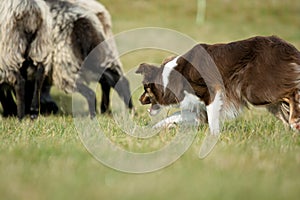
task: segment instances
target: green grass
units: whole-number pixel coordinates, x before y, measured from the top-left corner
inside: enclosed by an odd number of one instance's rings
[[[40,117],[36,122],[26,119],[21,122],[15,119],[0,119],[0,189],[1,199],[9,200],[22,199],[126,199],[130,200],[141,199],[229,199],[298,199],[300,195],[300,139],[299,134],[287,129],[271,115],[260,109],[255,109],[246,112],[236,120],[229,121],[224,124],[224,130],[219,142],[214,150],[206,159],[200,160],[198,154],[207,126],[200,127],[194,142],[190,149],[178,160],[170,166],[159,171],[146,174],[135,175],[118,172],[103,165],[87,152],[80,140],[71,116],[71,96],[54,89],[53,93],[62,110],[59,116]],[[254,1],[213,0],[207,1],[206,22],[202,25],[196,25],[196,19],[197,9],[196,0],[188,2],[181,0],[172,1],[148,0],[129,1],[121,0],[104,0],[102,1],[111,12],[113,19],[115,34],[135,28],[155,26],[173,29],[191,36],[199,42],[226,42],[244,38],[255,35],[278,35],[300,48],[300,2],[290,0],[282,1],[276,0]],[[137,139],[127,136],[114,124],[114,120],[108,116],[97,116],[101,127],[108,133],[108,137],[124,149],[142,152],[159,148],[171,141],[174,136],[173,132],[163,132],[148,140]],[[155,50],[142,50],[123,55],[122,60],[126,72],[142,62],[160,62],[169,53]],[[134,100],[137,107],[137,120],[141,123],[148,123],[142,120],[147,118],[146,109],[138,104],[136,96]]]

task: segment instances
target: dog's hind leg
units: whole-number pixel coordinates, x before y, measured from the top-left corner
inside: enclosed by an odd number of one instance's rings
[[[289,109],[290,111],[289,105],[285,102],[279,102],[279,103],[267,105],[266,107],[268,111],[274,115],[274,116],[282,121],[285,126],[289,127]]]
[[[95,92],[85,85],[83,83],[77,82],[76,87],[77,85],[77,91],[85,97],[88,103],[88,105],[90,116],[93,119],[96,115],[96,97]]]

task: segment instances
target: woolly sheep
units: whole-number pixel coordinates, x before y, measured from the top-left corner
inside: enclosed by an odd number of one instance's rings
[[[120,63],[113,52],[115,52],[110,44],[106,42],[102,43],[102,48],[98,48],[94,50],[101,42],[105,41],[106,37],[102,23],[93,12],[78,4],[70,1],[56,0],[45,0],[50,8],[53,19],[53,26],[51,34],[53,42],[55,46],[52,57],[51,66],[51,76],[54,85],[67,93],[79,92],[87,99],[91,118],[96,114],[95,106],[95,93],[84,83],[97,80],[100,83],[103,91],[102,96],[101,109],[101,113],[107,112],[109,103],[109,94],[110,88],[115,86],[117,82],[121,82],[114,88],[123,99],[125,103],[130,109],[133,108],[129,87],[129,82],[123,75]],[[96,60],[85,62],[83,61],[93,49],[96,56]],[[93,74],[103,74],[100,80],[94,78],[100,77],[92,77]]]
[[[114,39],[106,40],[107,45],[106,54],[104,57],[110,58],[110,63],[106,64],[110,67],[106,69],[106,70],[100,81],[101,86],[103,91],[101,107],[101,113],[106,112],[108,108],[109,102],[109,98],[110,88],[115,86],[116,82],[122,83],[117,87],[115,88],[120,95],[122,97],[129,108],[133,108],[132,103],[130,96],[129,84],[127,79],[123,76],[122,71],[121,61],[117,58],[118,54]],[[75,9],[70,13],[77,13],[73,11],[76,10],[80,10],[81,16],[85,13],[90,16],[93,14],[97,16],[99,21],[101,22],[101,26],[94,24],[94,28],[98,27],[97,28],[101,34],[100,40],[103,34],[107,38],[112,38],[113,36],[111,29],[111,18],[109,13],[102,4],[92,0],[88,1],[76,0],[69,0],[70,2],[75,3],[80,6],[93,12],[89,13],[85,10],[80,9],[73,5],[68,5],[65,14],[71,16],[68,9]],[[52,99],[50,95],[50,87],[48,83],[44,84],[42,89],[41,98],[41,113],[46,112],[53,113],[57,112],[58,108],[55,103]],[[7,113],[14,113],[12,105],[13,97],[7,92],[3,91],[3,95],[0,98],[2,104],[6,105],[10,104],[9,109],[4,110],[4,116],[6,112]],[[26,86],[26,98],[29,92],[29,102],[27,97],[26,99],[26,108],[30,106],[30,94],[32,94],[32,88],[30,88],[27,79]],[[51,5],[59,5],[66,4],[62,1],[54,1],[50,2],[47,2]],[[86,94],[94,94],[87,87],[83,86],[84,87],[83,92]],[[62,17],[62,15],[54,15],[55,22],[57,20],[57,16]],[[95,17],[90,17],[90,21],[96,20]],[[6,97],[6,102],[3,102],[3,97]],[[68,21],[74,22],[77,20],[73,19]],[[55,44],[56,37],[52,38]],[[76,47],[82,48],[80,45]],[[93,43],[92,46],[96,46]],[[5,108],[7,106],[2,106]]]
[[[110,94],[110,90],[113,86],[116,90],[125,101],[125,103],[127,102],[128,107],[131,108],[133,107],[130,97],[129,83],[127,79],[124,77],[123,73],[122,64],[119,58],[119,54],[116,46],[112,29],[111,15],[105,7],[105,6],[95,0],[68,0],[74,2],[90,11],[97,16],[103,27],[103,31],[102,31],[105,36],[106,41],[105,41],[108,46],[109,52],[114,60],[110,66],[106,71],[106,72],[100,81],[103,93],[102,97],[101,106],[101,113],[106,112],[109,106],[110,98],[109,100]],[[106,76],[113,77],[113,79],[107,80]],[[118,87],[114,85],[119,81]]]
[[[1,32],[0,39],[0,85],[5,83],[13,86],[16,94],[17,104],[17,114],[19,119],[23,118],[25,114],[25,82],[28,78],[34,80],[35,84],[33,97],[30,110],[31,110],[31,117],[34,118],[38,115],[39,94],[45,73],[50,69],[48,64],[50,60],[51,42],[49,35],[51,26],[51,18],[49,18],[49,11],[44,1],[40,0],[12,0],[8,1],[0,1],[0,28]],[[32,62],[35,65],[27,65]]]

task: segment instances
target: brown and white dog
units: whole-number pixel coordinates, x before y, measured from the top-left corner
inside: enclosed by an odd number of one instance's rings
[[[144,63],[140,65],[136,73],[143,75],[144,93],[140,96],[140,101],[143,105],[147,104],[151,104],[149,111],[152,115],[157,114],[162,106],[177,105],[183,109],[187,109],[207,114],[207,121],[212,134],[219,134],[219,122],[223,117],[228,116],[234,117],[245,107],[249,104],[256,105],[265,105],[268,110],[290,127],[295,130],[300,130],[300,53],[294,46],[275,36],[266,37],[258,36],[248,39],[225,44],[198,44],[185,54],[180,56],[166,59],[160,67]]]

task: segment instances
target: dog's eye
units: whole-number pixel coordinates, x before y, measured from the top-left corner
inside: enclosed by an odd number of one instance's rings
[[[151,93],[151,85],[149,84],[145,84],[144,87],[144,91],[150,93]]]
[[[145,90],[151,86],[149,85],[151,84],[147,83],[142,84],[144,85],[144,90]]]

